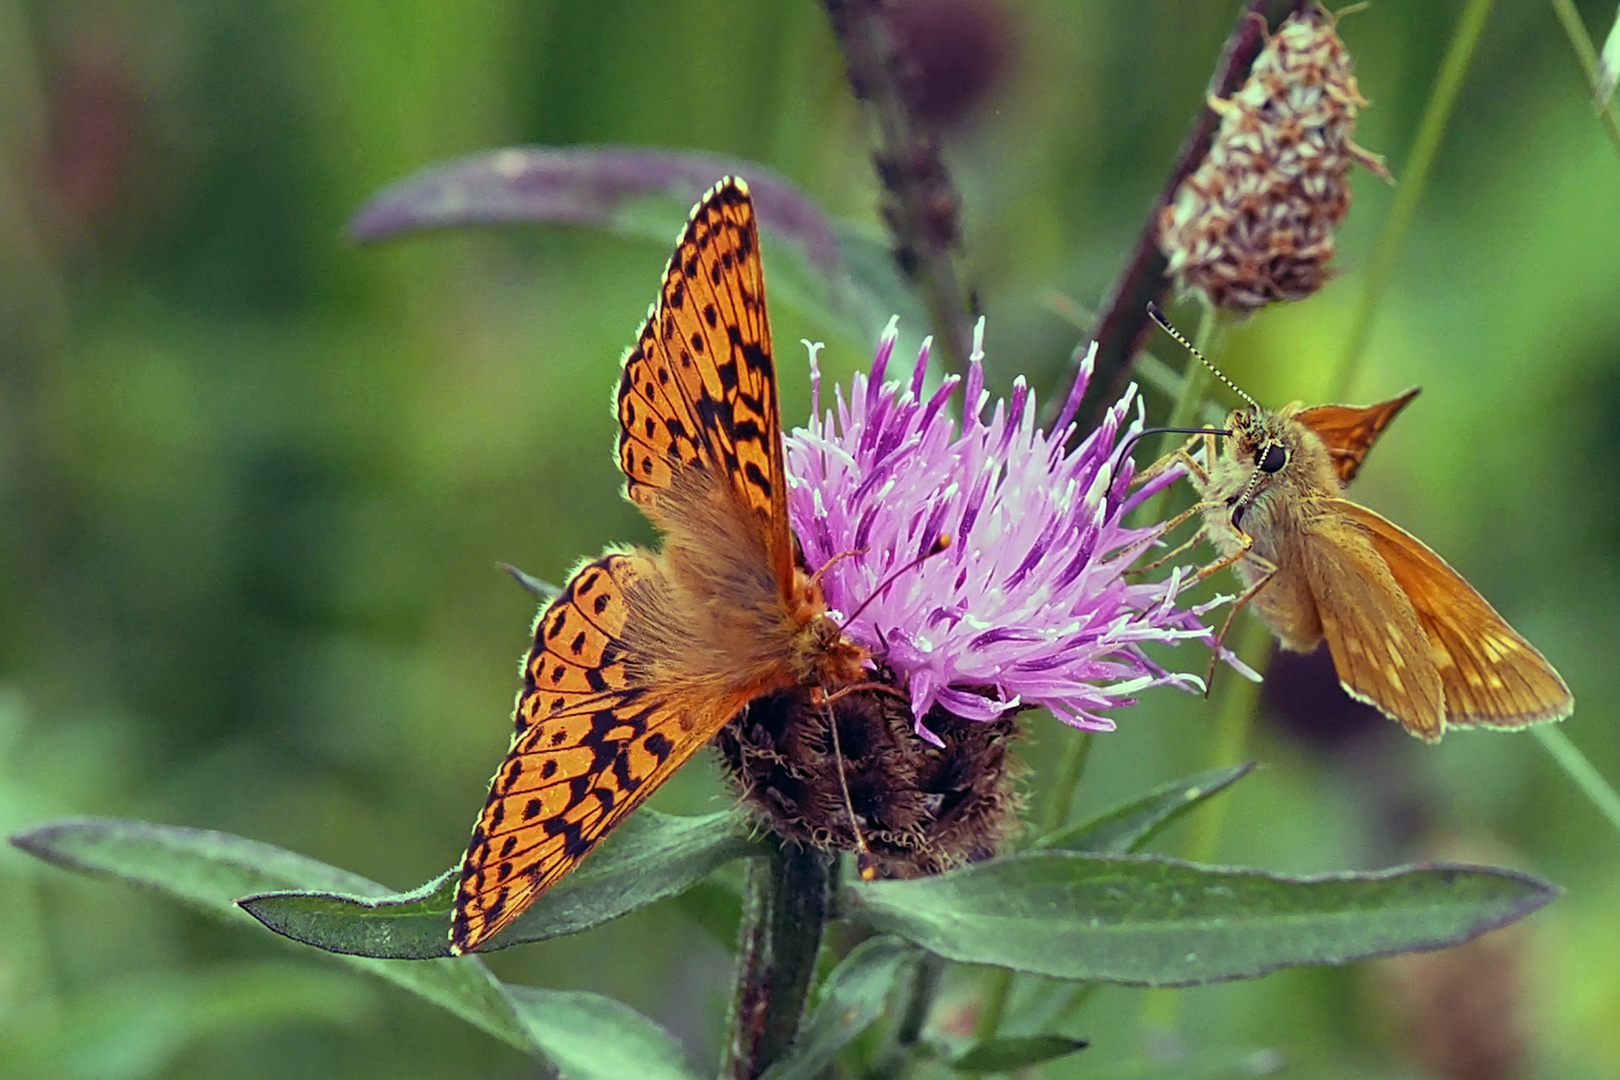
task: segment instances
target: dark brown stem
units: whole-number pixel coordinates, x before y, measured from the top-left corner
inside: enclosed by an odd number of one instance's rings
[[[1209,151],[1219,118],[1206,104],[1200,111],[1161,190],[1151,208],[1134,249],[1108,295],[1092,334],[1098,346],[1094,373],[1079,413],[1081,433],[1090,429],[1106,407],[1125,389],[1131,362],[1152,327],[1145,309],[1149,301],[1163,303],[1169,284],[1165,275],[1168,264],[1158,245],[1158,223],[1162,209],[1170,203],[1181,183],[1197,169]],[[1264,43],[1263,26],[1273,30],[1313,0],[1248,0],[1227,40],[1209,86],[1209,96],[1226,99],[1241,87]],[[1047,398],[1052,409],[1049,421],[1069,395],[1062,393]],[[1085,350],[1077,350],[1077,361]]]
[[[823,933],[829,918],[832,892],[832,860],[821,851],[777,840],[767,858],[751,860],[747,873],[746,902],[738,954],[738,972],[729,1025],[730,1037],[719,1073],[721,1080],[755,1080],[790,1050],[804,1013]]]
[[[894,241],[898,268],[922,291],[944,364],[951,372],[966,372],[974,315],[953,257],[959,238],[959,200],[945,165],[937,135],[914,117],[901,91],[894,43],[887,24],[884,0],[822,0],[844,56],[852,89],[874,118],[878,143],[873,160],[885,192],[881,211]]]

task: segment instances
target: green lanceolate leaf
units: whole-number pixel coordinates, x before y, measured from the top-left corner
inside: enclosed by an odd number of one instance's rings
[[[1058,1058],[1086,1048],[1089,1044],[1088,1040],[1053,1034],[1001,1038],[977,1044],[951,1062],[951,1067],[960,1072],[989,1073],[1011,1072]]]
[[[532,147],[498,149],[430,166],[383,188],[358,211],[348,226],[352,238],[369,243],[429,230],[533,224],[581,225],[665,243],[678,234],[693,203],[724,175],[737,175],[748,181],[767,243],[786,245],[797,257],[771,267],[772,295],[836,323],[857,341],[874,337],[891,315],[900,314],[910,326],[926,326],[925,315],[878,234],[834,220],[810,195],[768,167],[751,160],[701,152],[630,146]]]
[[[1158,787],[1138,798],[1118,806],[1093,819],[1052,834],[1038,841],[1038,848],[1070,850],[1105,855],[1123,855],[1137,851],[1172,822],[1211,796],[1227,788],[1252,771],[1256,764],[1250,762],[1238,766],[1205,771]]]
[[[731,859],[759,853],[756,847],[738,835],[735,818],[726,812],[702,817],[677,817],[641,810],[613,833],[587,862],[535,902],[490,948],[501,948],[580,932],[687,889]],[[449,956],[448,935],[456,888],[456,871],[451,871],[413,891],[381,897],[348,891],[279,891],[246,897],[239,904],[271,930],[331,952],[391,959],[425,959]]]
[[[272,846],[223,833],[118,820],[86,818],[50,823],[11,838],[16,847],[63,867],[116,878],[158,891],[215,916],[248,922],[235,898],[279,890],[324,891],[328,897],[342,891],[351,903],[376,905],[389,899],[411,913],[399,922],[416,920],[454,885],[448,874],[403,897],[357,875]],[[568,1080],[597,1080],[630,1075],[684,1080],[689,1076],[672,1039],[656,1024],[611,999],[583,993],[559,993],[500,984],[477,957],[406,962],[342,954],[341,960],[415,993],[534,1056],[553,1060]],[[672,818],[644,810],[617,832],[576,876],[586,880],[552,911],[559,921],[579,926],[615,906],[626,910],[679,880],[667,865],[691,859],[684,872],[691,873],[722,849],[734,856],[755,850],[735,835],[724,814],[701,818]],[[397,945],[404,937],[369,924],[355,931],[358,937]],[[587,874],[600,878],[611,873],[620,899],[605,902]],[[437,948],[447,952],[448,907],[435,914]],[[593,1055],[587,1044],[592,1037],[610,1040]]]
[[[113,877],[155,890],[214,916],[248,922],[234,898],[275,889],[339,889],[361,896],[386,896],[390,890],[370,880],[273,846],[218,832],[113,819],[81,818],[49,823],[10,838],[14,846],[65,868]],[[540,1048],[488,969],[474,958],[405,965],[352,957],[349,963],[415,993],[530,1054],[540,1055]]]
[[[613,999],[590,993],[554,991],[508,984],[505,991],[534,1038],[566,1080],[695,1080],[695,1074],[688,1068],[680,1044],[660,1025]]]
[[[768,1069],[762,1080],[817,1080],[839,1053],[881,1016],[897,976],[919,960],[921,953],[908,943],[894,937],[880,937],[867,940],[850,952],[829,975],[821,991],[818,1003],[801,1031],[789,1055]]]
[[[1558,894],[1556,886],[1516,872],[1465,866],[1414,867],[1374,873],[1292,878],[1249,870],[1218,869],[1151,857],[1108,858],[1063,851],[1037,851],[1002,858],[918,880],[851,883],[847,913],[879,930],[902,936],[946,958],[1068,979],[1156,986],[1192,985],[1261,975],[1283,966],[1330,964],[1455,944],[1534,912]]]

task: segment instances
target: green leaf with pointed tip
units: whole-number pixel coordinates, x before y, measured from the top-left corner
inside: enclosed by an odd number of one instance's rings
[[[960,1072],[991,1073],[1010,1072],[1058,1058],[1086,1048],[1090,1041],[1054,1034],[1000,1038],[977,1044],[951,1062],[951,1068]]]
[[[708,153],[633,146],[530,146],[499,149],[429,166],[380,190],[356,213],[349,225],[350,236],[365,244],[429,230],[532,224],[583,225],[666,244],[679,234],[689,208],[722,177],[735,174],[748,182],[766,242],[785,245],[795,257],[770,266],[772,295],[810,312],[818,323],[836,322],[856,341],[870,340],[895,313],[917,328],[929,325],[914,293],[899,272],[887,242],[881,234],[832,219],[813,197],[767,166],[751,160]]]
[[[1172,822],[1206,799],[1230,786],[1253,770],[1255,763],[1251,762],[1234,767],[1209,770],[1158,787],[1138,798],[1118,806],[1091,820],[1056,832],[1038,841],[1037,848],[1070,850],[1098,854],[1124,855],[1137,851]]]
[[[1558,895],[1556,886],[1513,871],[1464,866],[1407,867],[1384,872],[1300,878],[1201,866],[1152,857],[1099,857],[1064,851],[1033,851],[963,867],[938,876],[907,881],[856,882],[848,886],[847,914],[877,929],[904,937],[950,960],[999,966],[1058,978],[1155,986],[1193,985],[1262,975],[1280,967],[1347,963],[1353,960],[1452,945],[1528,915]]]
[[[631,1075],[667,1080],[691,1080],[677,1046],[663,1029],[619,1003],[600,996],[501,985],[477,957],[406,962],[342,955],[344,962],[415,993],[537,1058],[554,1060],[568,1080],[604,1080]],[[371,903],[394,895],[385,887],[354,874],[266,844],[218,832],[110,819],[86,818],[52,822],[11,838],[14,846],[63,867],[116,878],[158,891],[214,916],[250,922],[234,900],[246,894],[293,888],[339,890]],[[619,874],[639,872],[650,865],[634,856],[658,836],[673,842],[678,858],[718,847],[715,837],[728,838],[735,852],[755,850],[734,835],[723,814],[685,820],[641,811],[649,819],[633,829],[627,822],[621,854],[609,860],[610,840],[586,868],[601,860],[619,863]],[[421,911],[455,884],[448,874],[401,899],[401,906]],[[580,921],[597,902],[578,894],[559,908],[558,918]],[[618,890],[647,896],[646,884],[619,881]],[[447,936],[448,914],[438,915],[438,940]]]
[[[615,1000],[593,993],[553,991],[518,985],[506,985],[506,992],[521,1019],[565,1080],[696,1080],[696,1075],[687,1066],[681,1044],[660,1025]]]
[[[723,863],[758,852],[757,847],[738,835],[735,816],[725,812],[701,817],[675,817],[643,809],[613,833],[587,862],[540,898],[484,951],[581,932],[691,887]],[[279,891],[246,897],[238,903],[268,928],[304,943],[337,953],[392,959],[425,959],[449,956],[448,933],[456,893],[457,873],[452,871],[410,892],[381,897],[332,891]]]
[[[155,890],[214,916],[251,923],[235,902],[235,897],[277,889],[339,889],[361,896],[388,896],[386,887],[350,873],[273,846],[219,832],[114,819],[78,818],[48,823],[10,838],[19,849],[62,867],[115,878]],[[528,1053],[541,1056],[540,1048],[491,973],[476,957],[408,964],[352,957],[347,962],[417,994]]]
[[[881,1016],[897,976],[919,960],[921,954],[913,945],[894,937],[878,937],[867,940],[850,952],[830,973],[820,993],[818,1004],[799,1034],[790,1053],[767,1070],[762,1080],[817,1080],[840,1052]]]

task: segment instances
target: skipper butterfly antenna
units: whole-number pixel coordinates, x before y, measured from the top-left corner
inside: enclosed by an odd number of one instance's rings
[[[914,569],[930,558],[947,551],[952,542],[951,536],[942,533],[938,536],[930,547],[919,556],[897,569],[881,582],[865,600],[861,602],[853,612],[843,620],[840,629],[846,629],[862,611],[881,595],[900,577]]]
[[[1209,360],[1182,334],[1171,324],[1156,303],[1150,301],[1147,305],[1148,314],[1156,323],[1211,371],[1225,385],[1249,404],[1258,413],[1260,409],[1259,403],[1239,387]]]

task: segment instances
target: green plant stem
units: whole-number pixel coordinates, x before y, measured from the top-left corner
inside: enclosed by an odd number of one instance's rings
[[[722,1080],[755,1080],[787,1053],[799,1030],[816,965],[816,960],[831,908],[833,861],[818,850],[784,843],[777,840],[768,857],[749,861],[745,891],[745,905],[738,954],[738,975],[729,1020],[729,1037],[719,1075]]]
[[[1554,760],[1591,801],[1615,829],[1620,833],[1620,795],[1597,770],[1559,726],[1543,724],[1533,728],[1532,733]]]
[[[1232,671],[1217,672],[1213,683],[1216,718],[1209,767],[1232,765],[1246,759],[1246,750],[1257,709],[1259,685]],[[1208,863],[1217,855],[1228,800],[1220,799],[1207,803],[1194,818],[1185,851],[1188,860]],[[1240,614],[1228,641],[1229,648],[1262,675],[1269,657],[1270,631],[1253,613]],[[1163,1032],[1174,1027],[1180,1000],[1179,990],[1151,990],[1143,996],[1142,1016],[1145,1027]]]
[[[1365,348],[1382,297],[1413,220],[1458,95],[1495,0],[1467,0],[1433,88],[1412,149],[1404,162],[1395,196],[1374,247],[1361,296],[1340,358],[1329,379],[1327,400],[1341,400],[1347,394]]]
[[[974,1038],[981,1042],[994,1038],[999,1031],[1014,982],[1014,971],[1006,968],[992,968],[985,975],[980,1004],[973,1031]]]
[[[1233,671],[1217,671],[1215,681],[1216,722],[1209,762],[1210,769],[1236,765],[1248,758],[1247,749],[1259,698],[1259,685]],[[1194,817],[1186,850],[1188,860],[1208,863],[1216,857],[1229,799],[1210,800]],[[1269,658],[1270,630],[1252,613],[1240,613],[1231,635],[1230,649],[1257,671],[1263,672]]]
[[[1208,153],[1219,124],[1218,114],[1206,105],[1198,113],[1143,224],[1134,247],[1104,300],[1093,334],[1098,346],[1095,370],[1078,415],[1081,421],[1076,434],[1091,430],[1106,408],[1119,398],[1130,375],[1134,355],[1152,327],[1146,312],[1147,301],[1164,301],[1168,290],[1168,261],[1158,246],[1159,220],[1163,208],[1173,200],[1182,182],[1196,171]],[[1245,82],[1269,32],[1277,30],[1287,18],[1303,8],[1308,0],[1248,0],[1239,12],[1209,81],[1208,96],[1229,99]],[[1049,395],[1046,422],[1054,418],[1068,396],[1067,391]]]
[[[1212,374],[1208,366],[1189,355],[1186,359],[1180,392],[1165,425],[1179,427],[1191,426],[1199,414]],[[1205,304],[1193,341],[1195,348],[1213,363],[1219,360],[1230,324],[1230,318],[1219,309]],[[1139,509],[1137,520],[1146,525],[1164,520],[1171,493],[1168,488],[1156,495]],[[1171,453],[1186,440],[1186,435],[1167,434],[1161,438],[1154,460]]]
[[[1050,786],[1050,793],[1035,836],[1044,836],[1061,828],[1067,823],[1093,742],[1093,734],[1088,731],[1068,733],[1057,774]],[[999,1030],[1015,981],[1015,973],[1009,969],[991,968],[984,977],[980,1005],[974,1029],[974,1038],[982,1042],[995,1037]]]
[[[1595,93],[1597,86],[1598,53],[1572,0],[1550,0],[1554,11],[1579,59],[1590,87]],[[1620,152],[1620,115],[1615,103],[1611,102],[1598,109],[1598,116],[1616,150]]]
[[[868,1074],[871,1080],[896,1080],[903,1075],[915,1057],[916,1049],[942,980],[946,961],[931,953],[924,953],[897,999],[896,1019]]]
[[[1050,785],[1050,792],[1039,828],[1038,836],[1043,836],[1060,829],[1067,823],[1093,743],[1093,733],[1089,731],[1071,731],[1066,728],[1061,734],[1065,736],[1064,752],[1058,768],[1058,773]]]

